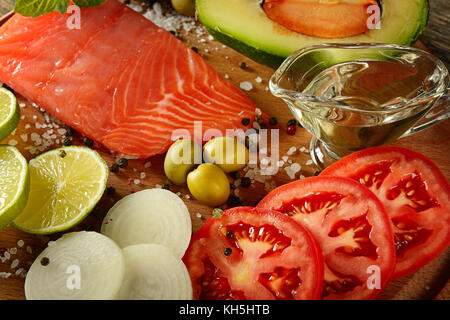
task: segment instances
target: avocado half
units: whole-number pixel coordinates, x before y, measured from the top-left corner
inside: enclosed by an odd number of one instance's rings
[[[263,64],[276,68],[292,53],[304,47],[324,43],[390,43],[408,46],[415,42],[424,30],[427,24],[429,7],[428,0],[381,0],[382,13],[381,20],[381,28],[370,30],[362,34],[345,38],[328,39],[309,36],[290,30],[267,17],[260,4],[261,0],[196,0],[196,7],[199,18],[211,35],[221,42],[238,51],[252,59]]]

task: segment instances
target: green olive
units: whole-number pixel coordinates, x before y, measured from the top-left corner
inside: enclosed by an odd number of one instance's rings
[[[196,162],[201,163],[201,146],[195,142],[191,140],[187,139],[183,139],[177,141],[171,145],[166,155],[164,163],[164,170],[167,178],[177,185],[182,185],[186,183],[188,173],[195,167]],[[198,160],[195,157],[196,153],[197,155]]]
[[[218,206],[224,203],[228,200],[230,192],[230,185],[226,175],[220,168],[212,164],[202,164],[197,168],[188,174],[187,179],[187,183],[189,190],[194,197],[201,202],[210,206]]]
[[[220,167],[223,171],[227,173],[237,171],[243,168],[247,163],[249,159],[249,152],[245,145],[237,140],[236,138],[228,137],[218,137],[211,140],[204,145],[203,151],[203,155],[206,162],[215,164]]]
[[[175,10],[184,15],[189,16],[194,16],[195,14],[195,0],[172,0],[172,6],[173,6]]]

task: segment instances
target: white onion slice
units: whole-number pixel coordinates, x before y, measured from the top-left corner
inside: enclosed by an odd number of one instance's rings
[[[106,300],[115,298],[119,290],[124,277],[125,269],[125,262],[122,251],[112,240],[99,233],[82,231],[66,234],[54,242],[50,242],[48,247],[36,258],[27,275],[25,283],[25,295],[28,300]]]
[[[127,247],[123,249],[125,260],[126,270],[125,277],[118,295],[118,299],[123,300],[191,300],[193,294],[191,280],[187,269],[181,259],[175,257],[171,251],[167,247],[156,244],[140,244]]]
[[[104,218],[100,232],[109,237],[113,240],[122,248],[133,245],[142,244],[160,244],[170,248],[176,257],[181,258],[184,254],[189,244],[192,232],[191,220],[188,209],[182,200],[175,194],[169,191],[162,189],[148,189],[126,196],[115,204]]]

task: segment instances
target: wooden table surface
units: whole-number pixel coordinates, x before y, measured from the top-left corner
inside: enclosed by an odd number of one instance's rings
[[[214,41],[203,41],[195,35],[182,33],[180,37],[190,46],[197,46],[201,55],[222,75],[228,75],[231,82],[238,86],[241,81],[251,81],[255,88],[246,93],[261,109],[278,118],[280,123],[284,124],[292,117],[284,103],[270,94],[266,89],[268,81],[274,70],[256,63]],[[130,160],[128,169],[123,169],[117,174],[111,174],[107,184],[117,189],[114,196],[104,196],[92,214],[80,225],[72,230],[98,230],[104,215],[111,206],[122,197],[136,191],[164,184],[166,180],[163,170],[163,156],[150,158],[152,164],[150,168],[143,167],[148,160]],[[450,248],[442,255],[415,273],[407,277],[391,282],[383,294],[383,299],[450,299],[449,288],[446,284],[450,276]],[[450,121],[446,121],[418,134],[399,140],[397,144],[413,149],[424,154],[433,160],[450,180],[449,140],[450,136]],[[29,264],[45,246],[48,239],[57,239],[62,234],[57,234],[50,237],[39,237],[21,232],[11,226],[0,232],[0,248],[17,248],[17,253],[12,257],[20,260],[19,267],[27,269]],[[19,102],[26,104],[21,110],[23,117],[15,134],[2,142],[7,143],[12,139],[19,141],[18,147],[28,159],[35,157],[26,150],[27,144],[20,139],[20,135],[30,135],[27,125],[31,125],[34,132],[44,133],[46,129],[34,129],[34,122],[45,122],[44,115],[19,96]],[[23,289],[24,279],[19,275],[13,274],[17,269],[11,270],[10,265],[12,258],[8,263],[0,264],[0,272],[14,272],[9,279],[0,279],[0,299],[24,299]],[[189,208],[191,214],[194,231],[198,229],[211,214],[212,208],[202,205],[190,197],[186,188],[171,187],[171,191],[178,192]],[[280,154],[285,155],[290,147],[295,146],[299,149],[303,147],[308,148],[311,135],[300,128],[295,136],[289,136],[281,129],[280,134]],[[309,153],[297,152],[288,158],[302,165],[302,171],[296,175],[312,176],[317,169],[308,163]],[[255,188],[240,189],[240,194],[250,205],[265,194],[264,185],[256,184]],[[273,180],[277,186],[291,181],[282,168]],[[12,6],[13,0],[0,0],[0,11],[6,11]],[[107,150],[100,150],[101,155],[110,166],[114,160]],[[146,177],[137,186],[129,182],[138,177],[140,172],[146,172]],[[241,62],[245,62],[249,67],[244,70],[238,67]],[[25,245],[19,248],[17,244],[17,240],[23,240]],[[257,76],[262,77],[262,83],[254,82]],[[76,136],[75,143],[80,144],[80,137]]]

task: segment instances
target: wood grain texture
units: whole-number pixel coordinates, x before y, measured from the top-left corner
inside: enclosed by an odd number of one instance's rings
[[[190,46],[199,47],[199,52],[221,75],[228,75],[233,83],[238,86],[241,81],[251,81],[255,88],[246,94],[262,109],[277,118],[283,126],[292,117],[284,103],[265,90],[269,79],[275,70],[258,64],[215,41],[200,42],[198,37],[191,33],[179,36]],[[144,164],[149,160],[129,160],[129,167],[116,174],[111,174],[107,185],[116,188],[116,193],[111,196],[105,195],[99,204],[85,221],[70,231],[85,230],[99,230],[102,219],[110,207],[122,197],[136,191],[165,184],[166,180],[163,170],[163,156],[157,156],[150,159],[152,166],[145,169]],[[417,272],[407,277],[391,282],[381,297],[383,299],[450,299],[448,280],[450,275],[450,248],[445,253]],[[397,144],[416,150],[431,158],[443,170],[448,180],[450,177],[450,160],[448,156],[450,149],[448,141],[450,137],[450,121],[446,121],[419,134],[399,140]],[[11,259],[0,266],[0,272],[15,272],[18,268],[11,270],[10,265],[13,259],[20,259],[19,267],[26,268],[45,247],[47,241],[59,238],[62,234],[56,234],[49,237],[40,237],[24,233],[12,227],[0,231],[0,248],[18,247],[18,253]],[[30,103],[19,96],[19,102],[26,104],[21,110],[24,117],[14,135],[5,139],[2,143],[7,143],[12,139],[20,142],[18,147],[29,160],[34,156],[24,149],[28,145],[20,137],[25,134],[29,137],[31,132],[45,133],[45,129],[34,129],[34,123],[44,123],[44,115],[35,108]],[[178,192],[189,208],[192,217],[193,231],[197,230],[211,214],[211,208],[200,204],[192,198],[187,199],[188,189],[181,187],[172,187],[171,191]],[[24,299],[23,289],[24,279],[14,274],[8,279],[0,279],[0,299]],[[283,129],[280,133],[280,151],[283,156],[291,146],[308,148],[311,135],[300,128],[295,136],[288,136]],[[241,189],[240,193],[249,205],[253,204],[266,193],[263,185],[257,183],[255,188]],[[289,158],[303,165],[301,175],[312,176],[317,168],[305,164],[310,158],[307,153],[297,152]],[[282,168],[273,179],[278,186],[291,181]],[[113,163],[114,159],[107,150],[98,150],[109,165]],[[131,180],[138,178],[140,172],[145,172],[147,177],[136,186]],[[26,246],[19,248],[17,244],[18,239],[24,240]],[[244,70],[238,66],[243,61],[249,66]],[[80,144],[81,137],[75,134],[75,144]],[[253,80],[258,76],[263,79],[262,83],[257,83]],[[12,2],[7,0],[0,0],[1,5]],[[33,252],[26,250],[29,245]],[[27,124],[32,128],[27,130]]]
[[[429,0],[430,6],[429,20],[427,28],[421,37],[421,39],[435,54],[437,56],[444,61],[448,68],[450,68],[450,43],[449,39],[450,31],[450,1],[446,0]]]

